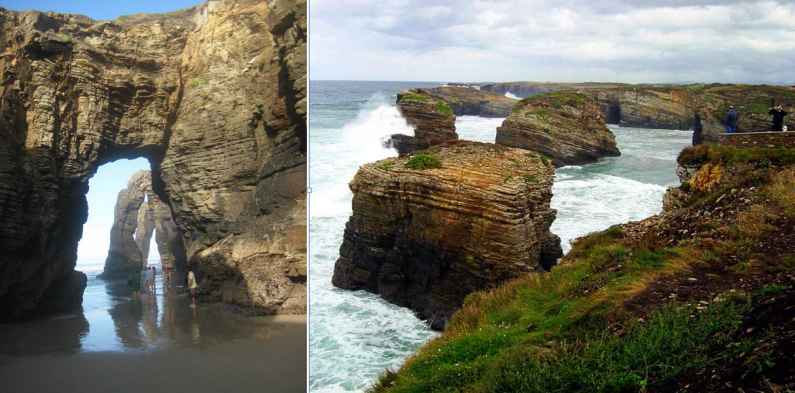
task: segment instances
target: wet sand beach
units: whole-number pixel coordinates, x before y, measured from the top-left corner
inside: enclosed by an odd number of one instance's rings
[[[201,305],[191,309],[189,296],[173,289],[165,293],[160,283],[156,296],[148,295],[136,299],[123,281],[107,282],[90,276],[82,311],[14,324],[0,324],[0,379],[3,392],[189,392],[303,392],[305,388],[306,364],[306,320],[304,316],[248,317],[219,304]]]

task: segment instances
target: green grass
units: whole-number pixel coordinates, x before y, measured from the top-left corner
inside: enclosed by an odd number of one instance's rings
[[[708,299],[719,295],[723,300],[696,307],[681,303],[656,299],[640,300],[634,310],[624,306],[640,294],[648,294],[649,285],[701,266],[716,266],[739,275],[752,274],[760,268],[790,271],[795,265],[795,255],[787,254],[760,262],[753,245],[771,237],[781,226],[769,225],[774,218],[763,217],[753,206],[744,208],[736,218],[709,221],[722,235],[717,238],[690,238],[671,245],[661,239],[648,239],[618,226],[577,239],[563,263],[548,273],[526,275],[490,290],[470,294],[450,321],[443,335],[427,344],[397,372],[387,372],[370,391],[377,392],[634,392],[658,391],[662,387],[707,367],[719,367],[729,359],[740,359],[758,342],[737,340],[738,327],[751,311],[751,296],[741,292],[714,292]],[[746,187],[749,180],[761,188],[758,194],[769,202],[766,207],[789,204],[795,199],[795,171],[759,164],[760,158],[772,163],[790,162],[792,152],[779,149],[740,149],[705,145],[683,153],[679,160],[726,163],[730,174],[720,190],[694,198],[701,204],[712,204],[729,188]],[[778,295],[792,289],[780,284],[769,284],[754,292],[754,297]],[[764,360],[748,365],[763,372],[769,369]],[[786,219],[779,208],[774,219]],[[638,318],[638,309],[642,310],[643,319]]]
[[[408,168],[418,170],[423,170],[437,168],[441,168],[441,161],[434,156],[428,154],[420,153],[413,156],[406,162],[405,166]]]
[[[407,101],[424,102],[428,102],[431,98],[427,95],[421,94],[411,91],[407,92],[400,95],[400,101]]]
[[[683,371],[718,364],[720,360],[709,355],[707,351],[710,347],[730,343],[731,337],[725,333],[734,331],[742,321],[743,312],[747,310],[747,303],[721,302],[700,313],[688,307],[667,307],[652,314],[648,321],[633,324],[625,336],[620,338],[605,331],[577,341],[564,341],[557,345],[553,354],[545,356],[519,351],[506,358],[492,383],[485,383],[485,391],[500,392],[639,392],[647,390],[653,382],[659,383],[673,379]]]
[[[687,165],[695,165],[707,162],[722,163],[732,165],[740,163],[786,165],[795,164],[795,149],[790,149],[782,147],[772,148],[763,148],[759,147],[749,148],[738,148],[729,146],[709,145],[700,145],[682,150],[677,159],[680,164]]]
[[[392,161],[385,161],[378,164],[378,168],[383,170],[387,171],[391,170],[394,166],[394,162]]]
[[[438,112],[443,114],[449,116],[453,115],[453,111],[448,104],[443,101],[439,100],[437,100],[436,108]]]

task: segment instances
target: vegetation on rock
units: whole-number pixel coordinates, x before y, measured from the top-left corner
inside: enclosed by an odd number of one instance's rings
[[[437,168],[441,168],[441,162],[439,159],[432,155],[420,153],[413,156],[406,162],[405,166],[410,169],[421,170]]]
[[[795,321],[791,318],[795,301],[795,249],[795,163],[792,150],[778,149],[747,150],[715,146],[701,146],[684,150],[678,162],[722,168],[709,187],[682,187],[673,190],[681,200],[680,206],[639,222],[623,224],[576,240],[569,254],[549,274],[524,276],[492,290],[472,293],[453,317],[443,335],[427,344],[397,372],[385,372],[371,392],[443,392],[454,391],[485,392],[633,392],[656,391],[792,391],[795,387],[795,366],[791,361],[791,351],[795,346]]]

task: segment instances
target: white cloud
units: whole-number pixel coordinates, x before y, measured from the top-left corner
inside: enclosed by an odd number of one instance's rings
[[[745,2],[707,1],[601,1],[594,4],[585,0],[437,1],[385,1],[381,2],[316,0],[311,2],[310,73],[316,79],[405,80],[612,80],[632,82],[653,81],[747,81],[792,82],[792,71],[795,61],[795,3],[775,1]]]

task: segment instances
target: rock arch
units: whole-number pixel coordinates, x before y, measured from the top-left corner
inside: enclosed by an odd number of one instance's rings
[[[150,160],[153,192],[170,208],[185,245],[187,259],[203,279],[201,293],[204,299],[230,301],[261,312],[305,312],[306,253],[305,246],[306,90],[306,3],[301,1],[213,0],[203,5],[168,14],[127,16],[108,23],[74,15],[0,10],[0,217],[0,319],[10,320],[79,306],[86,277],[75,270],[77,246],[87,214],[86,198],[89,179],[101,164],[124,158],[144,157]]]
[[[129,274],[139,272],[148,261],[150,243],[153,235],[154,236],[163,267],[175,268],[180,272],[185,270],[186,263],[184,246],[182,236],[173,220],[170,210],[153,192],[151,186],[151,175],[149,171],[139,171],[132,175],[126,188],[119,192],[115,208],[113,225],[110,232],[110,244],[102,276],[104,278],[127,278]]]

